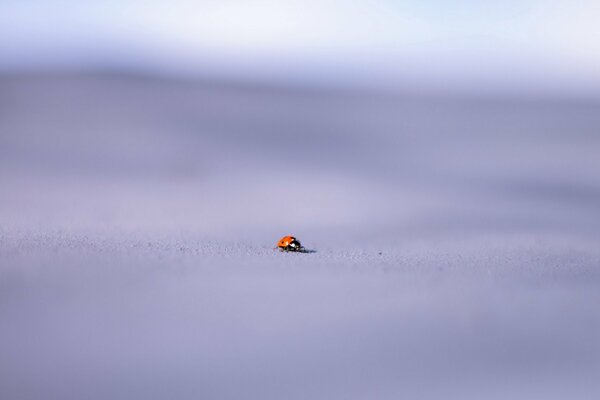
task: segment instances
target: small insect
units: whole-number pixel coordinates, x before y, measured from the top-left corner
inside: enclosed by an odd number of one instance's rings
[[[295,237],[291,236],[285,236],[279,240],[277,244],[277,247],[282,251],[289,251],[300,252],[305,251],[304,247],[301,244]]]

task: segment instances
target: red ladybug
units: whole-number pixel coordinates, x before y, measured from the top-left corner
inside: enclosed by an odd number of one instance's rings
[[[301,244],[295,237],[291,236],[285,236],[279,240],[277,244],[277,246],[280,250],[285,251],[302,251],[305,249],[304,248]]]

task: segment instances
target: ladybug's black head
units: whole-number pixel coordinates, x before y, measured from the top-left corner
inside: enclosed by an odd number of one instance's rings
[[[298,251],[302,249],[302,245],[301,244],[297,239],[293,238],[291,242],[288,245],[288,249],[292,251]]]

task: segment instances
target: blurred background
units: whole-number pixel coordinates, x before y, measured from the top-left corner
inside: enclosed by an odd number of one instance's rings
[[[235,233],[251,236],[315,228],[326,237],[336,230],[374,237],[398,221],[424,230],[424,223],[468,229],[477,223],[497,228],[498,219],[511,219],[523,229],[596,226],[590,215],[599,205],[598,145],[600,78],[600,31],[596,25],[600,8],[594,1],[505,1],[482,5],[475,2],[209,1],[6,1],[0,3],[0,161],[4,191],[0,211],[4,224],[48,223],[55,227],[192,228],[213,236]]]
[[[594,398],[599,392],[600,344],[599,292],[600,236],[600,2],[590,0],[420,1],[263,0],[151,1],[1,0],[0,5],[0,266],[0,322],[3,327],[0,337],[0,398],[165,398],[399,398]],[[309,259],[275,258],[270,249],[283,234],[293,234],[316,253]],[[76,375],[77,384],[64,383]]]
[[[162,73],[174,76],[244,78],[269,82],[280,81],[302,85],[375,86],[386,89],[408,87],[441,91],[449,89],[482,92],[514,92],[524,94],[533,91],[597,94],[600,56],[599,34],[596,22],[600,14],[600,8],[594,1],[499,1],[484,5],[471,1],[450,2],[440,1],[396,1],[350,2],[334,0],[317,1],[134,1],[8,1],[1,2],[2,70],[85,69]]]

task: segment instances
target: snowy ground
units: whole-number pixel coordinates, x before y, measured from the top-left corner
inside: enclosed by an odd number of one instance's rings
[[[505,99],[382,94],[222,83],[173,81],[118,75],[1,76],[0,81],[0,399],[507,399],[596,399],[600,390],[600,102],[587,100]],[[314,254],[283,254],[272,249],[283,234],[295,234]]]

